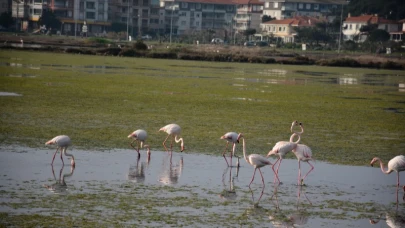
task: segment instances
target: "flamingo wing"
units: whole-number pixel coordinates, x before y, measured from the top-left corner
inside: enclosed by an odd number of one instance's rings
[[[395,157],[388,162],[388,169],[398,171],[396,172],[405,171],[405,156],[401,155],[399,155]]]

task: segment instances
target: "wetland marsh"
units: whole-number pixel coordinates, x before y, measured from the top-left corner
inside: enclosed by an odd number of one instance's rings
[[[399,222],[404,220],[403,190],[398,191],[400,203],[396,203],[396,174],[384,175],[379,169],[368,167],[373,156],[380,156],[385,163],[394,156],[405,153],[404,133],[405,97],[405,71],[397,71],[325,67],[202,62],[26,52],[0,50],[0,103],[1,107],[0,146],[0,190],[1,194],[0,221],[5,226],[43,226],[116,227],[140,225],[144,226],[201,227],[264,227],[291,226],[292,219],[298,216],[305,227],[370,227],[370,218],[396,218]],[[227,168],[221,155],[225,145],[220,136],[229,131],[243,132],[247,141],[247,152],[265,155],[277,141],[289,140],[289,126],[294,119],[304,123],[305,129],[301,142],[311,147],[317,161],[305,187],[296,187],[297,162],[293,154],[289,154],[282,164],[279,175],[283,182],[277,189],[273,184],[273,174],[269,167],[262,168],[266,185],[260,203],[256,204],[261,192],[261,181],[257,173],[252,192],[247,188],[254,169],[242,160],[239,170]],[[46,141],[60,134],[69,135],[74,143],[68,150],[78,160],[74,170],[69,166],[62,167],[57,156],[53,170],[50,164],[54,148],[44,147]],[[173,121],[181,126],[186,149],[184,153],[177,153],[180,147],[175,144],[172,164],[161,143],[167,135],[157,129]],[[151,145],[152,157],[148,164],[144,152],[139,163],[129,144],[128,134],[139,128],[149,131],[147,143]],[[377,227],[384,227],[385,220],[381,220]],[[241,156],[241,145],[236,152]],[[309,167],[303,163],[304,172]],[[403,174],[400,183],[405,184]]]

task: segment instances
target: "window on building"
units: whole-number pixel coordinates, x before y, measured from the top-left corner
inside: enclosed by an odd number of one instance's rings
[[[73,15],[73,12],[72,11],[68,11],[68,16],[70,19]]]
[[[84,10],[84,2],[80,1],[79,8],[80,10]]]
[[[319,10],[319,4],[314,4],[314,10]]]
[[[41,15],[42,13],[42,9],[34,9],[34,13],[33,11],[34,15]]]
[[[191,9],[195,9],[195,3],[189,3],[189,8]]]
[[[196,3],[196,9],[201,9],[201,3]]]
[[[191,11],[190,13],[190,17],[193,18],[194,18],[194,11]]]
[[[352,30],[352,24],[349,24],[349,29]]]
[[[104,3],[99,3],[98,6],[98,10],[103,11],[104,11]]]
[[[95,2],[86,2],[86,9],[95,9]]]
[[[279,5],[278,2],[274,2],[274,6],[272,6],[276,9],[277,9]]]
[[[307,10],[311,9],[311,4],[307,3],[306,6],[306,8]]]
[[[181,8],[188,8],[188,3],[186,2],[181,2]]]
[[[186,25],[186,21],[181,21],[181,25],[184,26]]]
[[[127,22],[127,17],[121,17],[121,22]]]
[[[278,27],[278,31],[281,32],[282,31],[282,27]]]
[[[149,0],[143,0],[143,6],[149,6]]]
[[[86,19],[95,19],[95,12],[86,12]]]
[[[298,6],[299,9],[303,9],[304,8],[304,4],[303,3],[299,3]]]
[[[195,22],[196,26],[200,26],[200,22],[198,21]]]
[[[183,11],[179,13],[179,16],[183,16],[183,17],[187,16],[187,13],[184,11]]]
[[[269,8],[270,2],[265,2],[265,8]]]
[[[98,20],[103,21],[104,21],[104,14],[103,13],[99,13],[98,16]]]

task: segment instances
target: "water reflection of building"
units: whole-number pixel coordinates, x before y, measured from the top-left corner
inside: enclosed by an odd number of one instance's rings
[[[172,153],[171,155],[170,153],[169,158],[164,158],[164,160],[162,166],[162,171],[159,178],[159,182],[160,182],[166,185],[172,185],[177,184],[180,176],[181,176],[183,169],[184,164],[183,157],[181,157],[178,163],[179,164],[173,164],[172,161]]]
[[[70,177],[73,175],[74,171],[75,168],[72,166],[71,167],[70,173],[63,174],[64,166],[60,169],[59,177],[58,181],[56,178],[53,166],[52,167],[52,172],[55,182],[54,184],[50,185],[44,185],[44,187],[55,194],[67,194],[68,192],[68,186],[66,182],[66,178]]]

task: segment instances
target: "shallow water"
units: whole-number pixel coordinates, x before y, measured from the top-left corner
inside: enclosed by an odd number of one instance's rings
[[[295,223],[305,223],[303,227],[370,227],[370,218],[385,217],[385,213],[397,215],[398,221],[405,227],[405,203],[402,198],[403,190],[399,190],[399,204],[396,203],[396,172],[389,175],[383,174],[380,169],[369,167],[367,163],[362,167],[335,165],[322,162],[314,162],[315,169],[305,181],[306,186],[301,187],[297,186],[298,164],[296,160],[283,159],[279,174],[282,184],[278,186],[273,184],[273,173],[270,167],[261,168],[266,183],[261,197],[262,185],[259,172],[257,172],[250,191],[248,186],[254,170],[245,160],[240,160],[241,168],[227,168],[224,158],[198,154],[173,152],[172,157],[166,152],[153,150],[149,163],[145,151],[141,151],[141,157],[138,162],[136,151],[129,149],[105,151],[85,151],[73,148],[67,151],[73,153],[76,159],[76,168],[72,170],[68,160],[64,156],[65,165],[63,167],[58,153],[53,168],[50,163],[54,152],[54,148],[35,149],[17,146],[0,146],[0,212],[6,212],[10,215],[39,214],[53,217],[58,211],[63,211],[65,215],[79,219],[82,211],[88,220],[95,219],[101,214],[111,222],[116,218],[121,225],[133,225],[162,226],[164,222],[148,217],[142,221],[118,218],[120,214],[130,213],[116,206],[113,198],[103,201],[102,205],[90,209],[88,205],[98,204],[98,200],[85,198],[94,194],[114,193],[122,197],[129,197],[134,193],[136,197],[147,198],[149,194],[157,198],[185,200],[189,198],[201,206],[179,205],[170,201],[169,206],[159,206],[147,201],[143,207],[151,207],[161,216],[179,216],[174,226],[180,225],[196,227],[229,226],[249,226],[290,227],[295,219]],[[54,194],[63,197],[86,197],[75,201],[64,202],[62,209],[53,204],[47,205],[44,201]],[[207,222],[188,220],[193,216],[211,221]],[[380,227],[389,227],[384,219],[375,226]],[[310,167],[302,162],[304,175]],[[78,211],[65,211],[66,207],[75,207]],[[403,174],[399,181],[405,185],[405,178]],[[238,160],[233,157],[233,165]],[[131,210],[138,206],[132,205]]]

